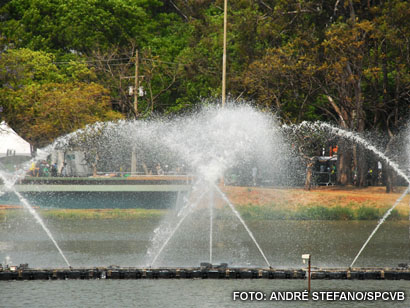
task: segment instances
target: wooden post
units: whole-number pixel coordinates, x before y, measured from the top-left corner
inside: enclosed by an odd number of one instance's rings
[[[311,292],[311,259],[309,256],[308,263],[308,293],[310,296]]]
[[[310,296],[311,288],[311,255],[309,254],[303,254],[302,257],[303,263],[305,264],[307,260],[308,264],[308,293]]]

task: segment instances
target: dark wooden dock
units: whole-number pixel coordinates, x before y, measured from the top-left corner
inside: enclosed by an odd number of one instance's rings
[[[308,276],[307,269],[284,269],[262,268],[240,268],[219,266],[213,267],[165,268],[149,268],[115,267],[75,268],[32,268],[22,265],[20,266],[0,267],[0,280],[4,281],[11,280],[55,280],[78,279],[84,280],[97,279],[306,279]],[[410,268],[313,268],[311,274],[311,280],[323,279],[328,280],[410,280]]]

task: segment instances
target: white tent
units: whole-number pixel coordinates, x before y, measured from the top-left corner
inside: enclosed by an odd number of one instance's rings
[[[0,157],[11,156],[31,156],[31,148],[30,144],[18,135],[13,129],[9,127],[5,121],[0,122]]]

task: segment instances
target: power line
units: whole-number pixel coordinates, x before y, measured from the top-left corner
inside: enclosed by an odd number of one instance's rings
[[[158,60],[146,58],[141,58],[141,60],[151,61],[154,62],[158,62],[167,64],[182,65],[186,65],[187,63],[176,62],[172,62],[168,61]]]
[[[128,60],[132,59],[132,57],[128,57],[126,58],[109,59],[103,60],[105,59],[86,60],[80,60],[62,61],[55,61],[51,62],[54,64],[69,64],[73,62],[86,63],[104,62],[110,62],[124,60]]]
[[[133,57],[126,57],[126,58],[106,59],[101,59],[103,60],[98,59],[90,60],[81,60],[61,61],[54,61],[51,63],[56,64],[69,64],[73,62],[86,63],[91,63],[106,62],[106,63],[118,61],[127,60],[133,60]],[[166,61],[155,59],[145,58],[141,58],[141,60],[153,62],[157,62],[162,63],[176,65],[184,65],[187,63],[177,62]],[[123,64],[127,64],[125,63],[120,63],[117,65]]]
[[[89,64],[101,62],[109,64],[111,66],[130,65],[134,65],[134,57],[121,57],[123,58],[109,59],[102,59],[82,60],[60,61],[54,61],[50,63],[57,65],[62,65],[74,63]],[[140,58],[140,60],[151,62],[164,63],[164,64],[175,65],[188,65],[189,63],[176,62],[159,60],[160,59],[144,58]],[[9,64],[6,66],[11,67],[20,67],[21,65],[17,63],[12,63],[14,64]],[[206,71],[215,71],[218,69],[210,67],[206,67]],[[127,60],[131,62],[114,63],[110,63],[112,62],[125,61],[123,60]]]

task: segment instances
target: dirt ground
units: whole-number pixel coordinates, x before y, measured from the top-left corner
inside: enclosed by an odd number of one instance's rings
[[[14,205],[1,205],[0,203],[0,210],[9,209],[23,208],[22,206]]]
[[[276,188],[246,187],[226,186],[222,188],[234,205],[258,205],[262,206],[275,204],[276,208],[295,210],[305,206],[324,206],[328,207],[339,206],[347,206],[354,209],[364,206],[379,208],[383,209],[391,207],[404,191],[405,187],[397,187],[395,192],[391,193],[385,193],[385,187],[370,187],[366,188],[346,187],[321,187],[307,191],[301,188]],[[410,196],[408,194],[396,208],[400,213],[404,214],[408,213]]]

